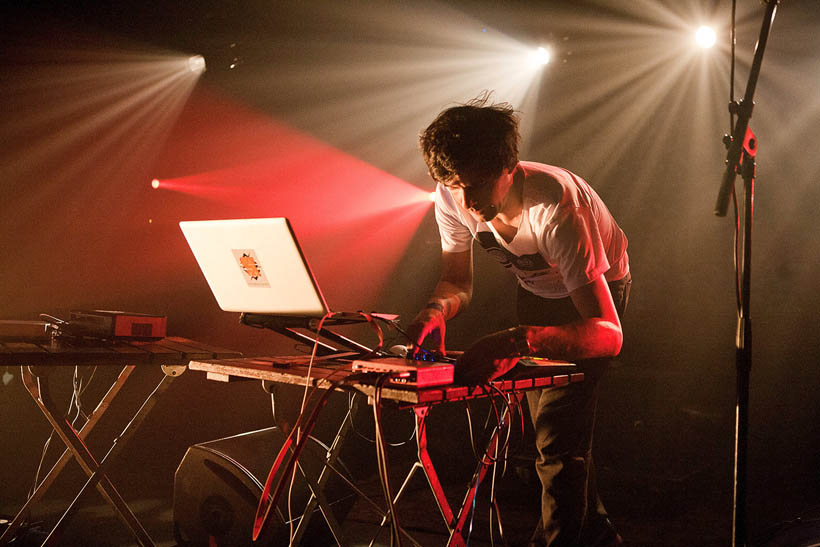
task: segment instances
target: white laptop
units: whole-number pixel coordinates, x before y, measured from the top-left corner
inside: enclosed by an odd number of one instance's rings
[[[220,307],[223,311],[293,316],[323,317],[329,309],[287,218],[263,218],[230,220],[184,221],[179,223],[185,237]]]

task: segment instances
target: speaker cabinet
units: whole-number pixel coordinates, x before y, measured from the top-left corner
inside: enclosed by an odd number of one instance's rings
[[[800,518],[787,522],[778,524],[771,530],[762,547],[816,547],[820,546],[820,517],[814,516],[815,517]]]
[[[276,511],[272,511],[264,533],[256,543],[252,541],[253,522],[259,498],[270,467],[286,437],[278,428],[274,427],[190,446],[176,470],[174,484],[174,529],[177,542],[181,545],[227,545],[231,546],[256,545],[287,545],[289,532],[287,490],[283,494]],[[353,495],[338,476],[333,472],[325,487],[325,494],[338,521],[342,522],[354,500]],[[298,462],[304,471],[315,480],[319,475],[328,448],[311,436]],[[302,543],[306,545],[328,545],[334,543],[321,513],[316,509]],[[297,472],[290,496],[294,529],[309,499],[310,492],[303,477]],[[338,460],[339,468],[344,465]]]

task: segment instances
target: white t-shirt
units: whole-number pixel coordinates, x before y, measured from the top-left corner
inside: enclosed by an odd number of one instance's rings
[[[607,281],[619,280],[629,273],[626,237],[597,193],[581,178],[565,169],[538,163],[521,161],[517,168],[524,173],[523,196],[523,208],[520,225],[514,238],[509,244],[496,232],[491,223],[477,221],[455,200],[445,185],[438,184],[436,189],[435,212],[444,251],[458,252],[470,249],[473,239],[514,273],[523,288],[543,298],[562,298],[568,296],[570,292],[589,283],[603,273]]]

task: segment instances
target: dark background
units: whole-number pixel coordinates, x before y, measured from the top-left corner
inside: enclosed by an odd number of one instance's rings
[[[0,219],[0,319],[36,319],[41,312],[65,317],[70,309],[117,309],[167,315],[170,333],[241,350],[248,355],[295,352],[291,341],[237,324],[238,316],[219,310],[179,230],[178,220],[290,216],[329,303],[336,309],[374,309],[399,313],[406,324],[424,302],[438,275],[439,238],[430,206],[403,203],[433,189],[416,146],[416,136],[441,108],[480,94],[512,84],[508,61],[493,58],[495,49],[551,44],[555,56],[516,105],[523,119],[522,158],[564,166],[586,178],[598,190],[628,235],[634,284],[623,353],[603,384],[597,434],[601,488],[613,514],[675,528],[709,527],[709,536],[728,541],[730,534],[734,383],[735,304],[732,255],[733,215],[721,220],[712,214],[725,156],[720,137],[728,130],[729,63],[728,40],[729,2],[421,2],[410,5],[382,2],[57,2],[4,9],[0,82]],[[752,284],[754,329],[749,474],[750,527],[758,539],[779,522],[805,514],[820,503],[817,309],[820,237],[815,225],[820,183],[816,138],[820,116],[819,9],[815,0],[796,0],[779,7],[758,83],[752,126],[759,139]],[[256,383],[222,386],[190,371],[177,380],[147,420],[113,474],[126,492],[156,491],[170,499],[174,467],[191,444],[269,425],[270,403]],[[49,427],[25,392],[15,368],[0,388],[0,512],[12,513],[25,501]],[[460,350],[481,335],[513,324],[513,280],[489,258],[478,254],[475,299],[469,312],[448,324],[448,347]],[[739,2],[735,97],[742,96],[764,7],[752,0]],[[687,43],[691,30],[704,20],[721,26],[720,47],[703,53]],[[136,405],[157,379],[157,371],[141,370],[122,403]],[[198,80],[178,67],[190,55],[203,54],[209,68]],[[86,394],[89,408],[116,371],[98,370]],[[436,448],[444,458],[461,459],[464,444],[452,439]],[[443,412],[441,421],[459,432],[463,415]],[[154,177],[177,184],[154,190],[149,183]],[[299,394],[288,394],[283,412],[292,411]],[[67,407],[71,371],[63,371]]]

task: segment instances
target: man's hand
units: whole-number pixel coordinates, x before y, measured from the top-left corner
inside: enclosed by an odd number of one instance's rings
[[[497,332],[483,337],[476,342],[455,362],[455,375],[458,382],[470,384],[481,384],[486,383],[506,373],[516,365],[520,357],[522,346],[526,347],[526,332],[520,327]]]
[[[435,352],[445,355],[445,340],[446,320],[455,316],[467,308],[472,294],[472,251],[471,247],[465,251],[453,252],[442,251],[442,269],[440,278],[426,306],[421,310],[407,329],[410,340],[413,345],[412,356],[417,357],[422,350],[420,345],[430,336],[435,347]]]
[[[436,347],[435,350],[445,355],[445,338],[446,326],[445,317],[443,311],[435,308],[427,307],[420,311],[414,320],[407,328],[407,332],[413,345],[412,352],[412,357],[416,357],[420,354],[422,344],[429,335]]]

